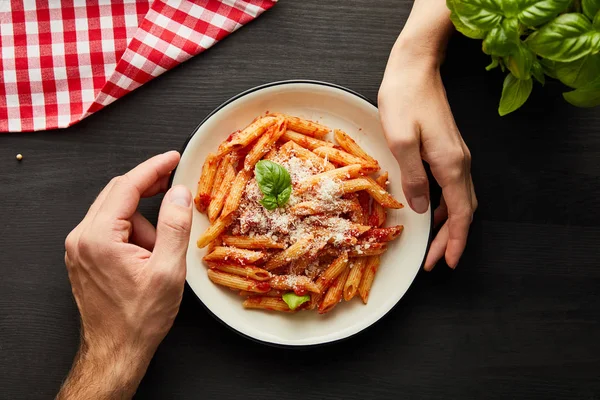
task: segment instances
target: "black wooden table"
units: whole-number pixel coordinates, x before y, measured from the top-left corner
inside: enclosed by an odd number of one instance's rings
[[[188,290],[175,325],[159,349],[138,392],[138,398],[169,399],[187,398],[262,399],[477,398],[600,398],[600,110],[580,110],[563,103],[558,83],[535,88],[535,94],[521,111],[500,119],[496,111],[503,78],[500,72],[486,73],[479,43],[457,37],[452,40],[443,74],[449,97],[458,124],[473,154],[473,175],[480,203],[465,256],[454,273],[441,264],[431,273],[420,273],[406,296],[394,310],[372,328],[346,342],[307,351],[280,350],[253,343],[236,335],[209,316]],[[78,318],[63,262],[64,239],[108,180],[154,154],[179,147],[198,122],[215,107],[236,93],[265,82],[297,78],[324,80],[343,85],[375,99],[389,51],[410,10],[412,1],[285,1],[205,53],[148,84],[70,129],[61,131],[0,135],[0,399],[45,399],[53,397],[66,374],[78,345]],[[142,202],[142,212],[155,223],[160,198]],[[21,163],[14,160],[17,153],[25,155]]]

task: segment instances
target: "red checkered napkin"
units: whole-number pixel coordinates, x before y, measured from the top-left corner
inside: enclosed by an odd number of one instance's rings
[[[90,115],[166,71],[200,53],[270,8],[276,0],[205,0],[201,1],[173,0],[121,0],[117,1],[103,0],[0,0],[0,132],[41,130],[67,127]]]

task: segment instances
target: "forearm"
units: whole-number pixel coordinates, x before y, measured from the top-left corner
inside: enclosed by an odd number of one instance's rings
[[[454,29],[449,17],[450,12],[446,5],[446,0],[415,0],[413,8],[409,17],[390,54],[390,62],[398,61],[406,64],[406,59],[407,54],[413,61],[425,61],[430,63],[434,66],[439,67],[444,57],[447,44],[450,36]]]
[[[82,400],[92,399],[96,400],[113,399],[128,399],[132,398],[147,368],[150,358],[147,352],[137,350],[129,346],[110,349],[105,346],[95,346],[91,349],[88,345],[82,344],[69,374],[57,396],[57,400],[69,400],[73,399]]]

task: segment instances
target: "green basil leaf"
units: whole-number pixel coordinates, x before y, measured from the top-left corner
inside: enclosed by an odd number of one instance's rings
[[[527,26],[532,27],[541,25],[551,20],[568,8],[572,1],[573,0],[520,0],[518,18],[521,23]]]
[[[594,19],[594,18],[600,10],[600,0],[582,0],[581,4],[584,13],[590,20]]]
[[[573,61],[593,52],[600,50],[600,32],[592,30],[592,24],[584,15],[576,13],[571,13],[567,14],[563,14],[547,24],[538,31],[529,36],[527,43],[534,52],[543,57],[555,61],[568,62]]]
[[[531,71],[533,64],[535,56],[527,46],[521,42],[519,42],[516,47],[516,51],[508,57],[507,67],[516,78],[521,79],[529,79],[531,76]]]
[[[575,88],[581,88],[589,84],[597,78],[600,74],[600,54],[589,55],[569,63],[557,62],[555,67],[557,78],[566,85]]]
[[[504,13],[501,0],[456,0],[454,6],[455,11],[464,23],[473,29],[490,30],[500,23],[504,17]]]
[[[545,75],[555,79],[559,79],[558,78],[556,74],[556,62],[551,60],[545,59],[540,59],[539,62]]]
[[[498,111],[501,117],[516,110],[523,105],[531,94],[533,83],[531,79],[523,80],[518,79],[511,74],[508,74],[504,81],[501,99]]]
[[[275,196],[269,195],[265,195],[260,201],[261,205],[267,209],[268,210],[273,210],[277,208],[278,206],[277,199]]]
[[[268,160],[260,160],[255,166],[255,176],[260,189],[264,195],[271,195],[275,196],[287,187],[291,185],[291,178],[287,170],[283,166]]]
[[[514,39],[514,34],[505,28],[503,24],[495,27],[489,32],[483,42],[482,47],[485,54],[502,57],[504,56],[508,56],[516,50],[516,43]]]
[[[285,205],[288,201],[292,192],[292,188],[293,187],[289,186],[286,188],[277,195],[276,200],[279,207],[281,207]]]
[[[310,301],[310,295],[306,295],[300,296],[297,295],[293,292],[288,292],[283,295],[282,298],[284,301],[288,306],[290,310],[295,310],[301,305],[309,301]]]
[[[578,107],[594,107],[600,105],[600,88],[595,88],[587,89],[583,88],[581,89],[577,89],[571,92],[563,93],[563,97],[571,104]]]
[[[532,74],[535,78],[540,84],[545,85],[545,77],[542,65],[540,63],[538,60],[534,60],[531,71]]]
[[[501,4],[504,16],[508,18],[512,18],[516,16],[517,16],[518,13],[520,8],[520,3],[524,2],[522,0],[502,0],[502,4]]]
[[[451,22],[453,23],[457,31],[468,37],[472,39],[481,39],[485,38],[486,32],[483,30],[478,29],[474,29],[463,22],[460,17],[456,12],[454,6],[455,0],[447,0],[447,6],[451,12],[450,17]]]
[[[495,56],[492,56],[492,62],[487,66],[486,67],[486,71],[490,71],[490,70],[494,69],[499,66],[499,57]]]
[[[593,26],[596,30],[600,31],[600,9],[596,14],[593,20]]]

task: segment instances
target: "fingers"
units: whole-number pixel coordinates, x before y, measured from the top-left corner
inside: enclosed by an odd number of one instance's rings
[[[424,271],[431,271],[437,262],[443,257],[446,250],[447,245],[448,241],[448,225],[446,222],[442,227],[431,244],[424,266]]]
[[[429,207],[429,185],[428,180],[421,157],[419,137],[414,132],[416,128],[406,130],[386,133],[392,151],[399,164],[401,171],[403,191],[411,208],[418,213],[425,213]]]
[[[471,189],[467,179],[461,179],[460,181],[442,188],[444,198],[445,198],[448,210],[448,242],[445,254],[447,264],[452,268],[455,268],[465,248],[469,229],[472,220],[473,210],[471,202]]]
[[[106,217],[114,219],[129,219],[136,211],[140,198],[145,194],[157,192],[164,180],[179,162],[180,156],[176,151],[171,151],[166,153],[156,156],[142,163],[124,175],[115,179],[112,187],[107,194],[103,203],[98,211]]]
[[[132,232],[128,242],[135,244],[148,250],[152,251],[154,247],[156,239],[156,231],[153,225],[143,216],[139,212],[135,212],[130,220],[132,227]]]
[[[185,278],[185,268],[186,264],[185,260],[190,234],[192,218],[192,196],[189,190],[184,186],[178,185],[173,187],[168,191],[163,200],[159,214],[154,251],[151,257],[152,264],[159,268],[163,268],[168,269],[170,273],[182,280]]]
[[[441,196],[440,203],[440,204],[436,209],[434,212],[434,227],[436,228],[443,222],[447,219],[448,215],[448,211],[447,206],[445,200],[443,196]]]
[[[162,177],[149,188],[143,192],[141,197],[151,197],[159,193],[163,193],[168,189],[170,177],[172,177],[171,176],[170,172],[168,175]]]

